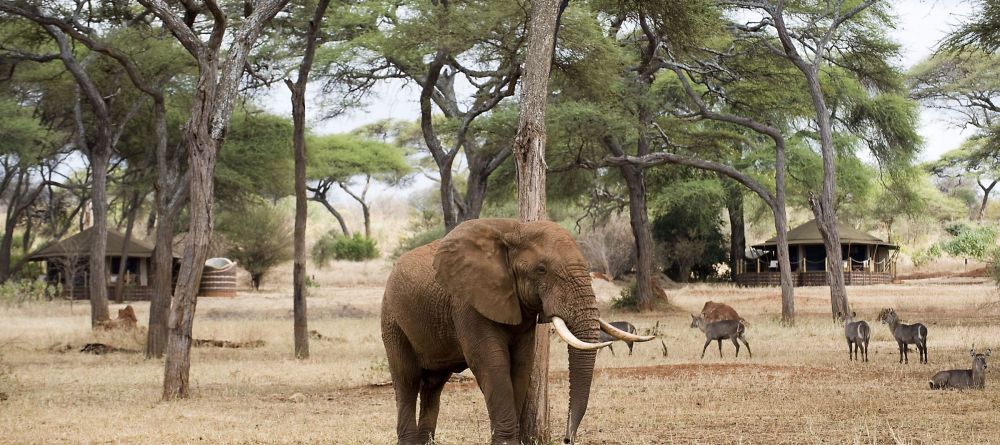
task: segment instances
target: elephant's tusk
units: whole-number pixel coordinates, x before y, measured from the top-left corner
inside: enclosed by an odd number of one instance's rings
[[[603,331],[609,335],[620,340],[635,342],[644,342],[653,340],[656,336],[642,336],[630,333],[619,329],[599,318],[598,320]]]
[[[592,343],[585,342],[577,338],[568,328],[564,320],[559,317],[553,316],[551,319],[553,325],[556,331],[565,342],[576,349],[585,350],[595,350],[612,344],[612,342]]]

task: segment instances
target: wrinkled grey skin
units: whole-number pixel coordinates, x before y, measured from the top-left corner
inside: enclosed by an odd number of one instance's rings
[[[482,219],[463,222],[444,238],[407,253],[397,261],[387,283],[382,307],[381,330],[396,395],[398,444],[424,444],[434,441],[441,391],[451,373],[471,369],[485,397],[491,424],[492,444],[518,444],[519,418],[527,393],[529,375],[532,367],[536,320],[559,316],[579,339],[591,343],[598,341],[599,315],[587,263],[568,231],[551,222],[522,223],[507,219]],[[570,399],[567,437],[571,441],[587,408],[596,352],[569,348]],[[418,394],[420,409],[417,417]]]
[[[610,323],[611,325],[623,331],[633,334],[637,334],[637,327],[626,321],[615,321]],[[601,330],[599,337],[599,342],[618,341],[616,338],[602,331]],[[625,340],[621,340],[628,346],[630,356],[632,355],[634,342]],[[608,348],[614,356],[613,345],[609,345]]]
[[[985,376],[987,368],[987,359],[991,354],[991,348],[984,353],[976,353],[973,348],[970,352],[972,359],[972,368],[968,369],[941,371],[934,375],[929,383],[931,389],[983,389],[985,386]]]

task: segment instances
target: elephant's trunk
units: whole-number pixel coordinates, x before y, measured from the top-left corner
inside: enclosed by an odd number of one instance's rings
[[[577,349],[572,346],[568,346],[569,359],[568,363],[569,367],[570,397],[566,436],[562,441],[566,444],[572,444],[578,428],[587,409],[597,351]],[[569,328],[576,337],[588,343],[594,343],[598,341],[600,328],[598,320],[599,316],[597,308],[586,308],[576,315],[569,324]]]

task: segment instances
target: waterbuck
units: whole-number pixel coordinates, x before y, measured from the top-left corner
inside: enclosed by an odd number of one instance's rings
[[[637,334],[637,327],[626,321],[614,321],[609,324],[620,330],[632,334]],[[602,331],[599,334],[599,342],[610,342],[620,340]],[[633,341],[622,340],[627,346],[629,350],[629,354],[631,357],[633,350]],[[614,356],[613,345],[609,345],[608,348]]]
[[[868,362],[868,346],[871,335],[871,329],[867,322],[863,320],[855,321],[856,312],[853,312],[849,315],[845,315],[838,312],[838,316],[844,323],[845,334],[849,350],[849,360],[859,360],[859,352],[863,357],[863,361]]]
[[[881,311],[878,318],[881,323],[887,325],[890,331],[897,342],[900,356],[899,363],[908,363],[908,353],[907,344],[914,344],[918,350],[920,357],[920,362],[925,364],[928,363],[927,354],[927,338],[928,330],[923,324],[917,323],[912,325],[900,323],[898,316],[892,308],[888,308]]]
[[[929,383],[931,389],[946,389],[950,388],[959,389],[983,389],[985,385],[985,377],[987,366],[986,358],[991,355],[991,349],[987,349],[985,353],[976,353],[973,348],[970,352],[972,359],[972,369],[968,369],[941,371],[934,375]]]
[[[722,357],[722,340],[729,339],[732,341],[736,349],[736,358],[738,356],[740,349],[737,339],[741,341],[746,347],[751,358],[752,358],[752,353],[748,343],[744,336],[746,328],[743,322],[738,320],[723,320],[709,323],[705,320],[704,316],[692,314],[692,321],[690,327],[699,329],[705,333],[706,339],[701,357],[703,359],[708,346],[713,340],[718,342],[720,357]]]

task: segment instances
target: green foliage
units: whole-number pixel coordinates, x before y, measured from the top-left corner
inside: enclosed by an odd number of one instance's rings
[[[427,229],[412,234],[402,239],[392,255],[394,259],[399,257],[405,253],[434,241],[440,239],[445,235],[444,229],[440,224]]]
[[[216,195],[227,207],[236,208],[245,205],[252,206],[256,198],[272,200],[291,194],[293,189],[294,167],[292,144],[293,129],[291,121],[287,118],[259,112],[235,113],[224,147],[220,151],[215,174],[216,180]]]
[[[405,150],[398,146],[355,134],[333,134],[313,137],[307,142],[310,152],[307,176],[311,179],[326,179],[336,182],[344,182],[356,175],[364,174],[383,181],[393,181],[409,173],[411,169],[405,159]]]
[[[964,50],[972,48],[977,48],[992,52],[996,52],[1000,47],[1000,2],[989,0],[978,0],[977,4],[981,11],[970,15],[968,20],[961,24],[943,43],[943,48],[951,50]]]
[[[325,267],[332,260],[363,261],[377,258],[379,254],[375,239],[367,238],[359,234],[355,234],[350,238],[331,231],[325,235],[314,244],[311,253],[313,261],[321,267]]]
[[[253,287],[258,289],[266,273],[279,264],[291,260],[293,255],[293,232],[287,215],[279,209],[264,203],[253,203],[241,211],[225,211],[221,213],[217,227],[217,232],[223,235],[227,246],[226,255],[250,273]]]
[[[998,287],[1000,287],[1000,248],[996,248],[991,251],[989,257],[987,261],[987,272],[990,277],[995,281]]]
[[[652,233],[654,238],[660,245],[663,264],[669,276],[676,281],[687,282],[691,273],[698,279],[706,279],[715,276],[715,265],[728,259],[728,247],[724,236],[721,231],[721,215],[726,198],[726,194],[719,179],[706,175],[706,177],[682,180],[663,185],[670,188],[671,193],[655,195],[656,215],[652,222]]]
[[[51,300],[53,296],[60,295],[60,289],[59,285],[49,285],[42,281],[31,279],[25,279],[21,280],[8,280],[0,285],[0,305],[17,307],[38,302]]]
[[[610,308],[618,310],[623,310],[638,311],[640,302],[638,296],[638,290],[637,283],[633,280],[621,290],[619,296],[613,298],[610,303]]]
[[[997,229],[989,225],[982,225],[976,226],[965,223],[956,223],[945,227],[945,232],[950,235],[949,239],[943,240],[914,255],[914,264],[918,266],[922,265],[945,254],[956,258],[969,258],[981,261],[988,261],[997,249]]]

